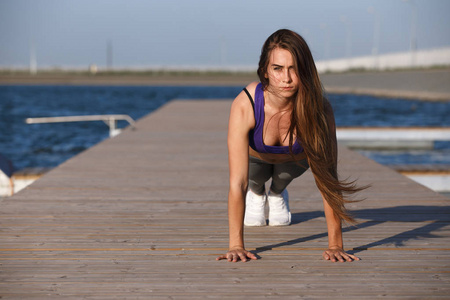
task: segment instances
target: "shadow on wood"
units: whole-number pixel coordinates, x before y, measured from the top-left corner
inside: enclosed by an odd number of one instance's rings
[[[422,238],[437,238],[440,237],[432,233],[450,225],[450,206],[399,206],[393,207],[370,209],[365,209],[353,211],[353,214],[359,219],[367,220],[354,226],[343,228],[344,233],[360,230],[389,222],[413,222],[422,225],[422,222],[432,222],[425,225],[409,230],[403,232],[399,232],[389,237],[363,245],[355,247],[347,252],[353,254],[359,252],[368,250],[375,247],[386,245],[392,245],[396,248],[405,246],[405,242],[411,240],[416,240]],[[293,245],[321,238],[327,237],[327,232],[320,233],[279,243],[256,248],[253,252],[257,254],[276,248]],[[292,225],[311,220],[323,216],[323,211],[312,211],[292,214]]]

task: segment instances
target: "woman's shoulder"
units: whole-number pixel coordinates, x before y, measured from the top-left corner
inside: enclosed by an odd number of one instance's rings
[[[248,92],[252,98],[253,99],[249,99],[249,97],[247,93],[243,89],[240,94],[236,97],[233,103],[234,106],[238,106],[242,108],[252,108],[251,102],[254,101],[255,91],[258,84],[258,82],[253,82],[249,84],[245,87],[245,88]]]
[[[249,99],[249,97],[253,101],[255,94],[256,88],[258,84],[258,82],[252,82],[250,83],[242,89],[241,93],[236,97],[236,100],[242,98],[242,99],[246,98]]]
[[[260,83],[258,82],[252,82],[245,87],[245,88],[248,92],[250,94],[250,98],[249,95],[243,89],[239,94],[234,100],[232,104],[231,111],[237,113],[245,115],[249,115],[253,116],[253,106],[252,102],[254,102],[256,86]]]
[[[256,87],[258,86],[259,82],[255,82],[257,81],[253,82],[252,82],[246,86],[246,88],[250,93],[253,96],[255,93]]]
[[[255,120],[254,119],[254,112],[253,108],[252,101],[247,94],[243,89],[239,94],[234,100],[231,106],[230,119],[230,123],[236,122],[240,124],[242,130],[244,128],[248,131],[254,127]],[[250,93],[251,97],[254,97],[256,87],[258,83],[254,82],[246,86],[247,91]]]

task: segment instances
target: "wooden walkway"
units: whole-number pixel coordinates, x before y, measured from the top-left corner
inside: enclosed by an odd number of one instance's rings
[[[322,260],[321,253],[328,243],[320,196],[309,171],[290,186],[293,225],[280,228],[246,228],[246,245],[260,256],[260,260],[243,263],[230,263],[214,259],[227,250],[227,204],[228,174],[226,140],[227,123],[230,101],[174,101],[137,123],[137,130],[126,130],[117,137],[104,141],[49,172],[25,190],[1,202],[0,215],[0,299],[194,299],[203,298],[226,299],[322,299],[326,298],[339,299],[450,299],[450,218],[449,199],[430,190],[395,172],[345,148],[340,148],[340,172],[342,176],[358,177],[361,184],[372,183],[373,187],[360,194],[367,200],[351,205],[361,225],[345,229],[345,246],[363,260],[351,263],[333,263]]]

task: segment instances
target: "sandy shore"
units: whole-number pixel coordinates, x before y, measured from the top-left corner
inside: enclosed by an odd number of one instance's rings
[[[327,92],[332,93],[371,95],[383,97],[405,98],[438,101],[450,101],[450,68],[448,69],[416,70],[381,72],[351,72],[335,74],[322,74],[321,78]],[[105,74],[90,75],[85,73],[40,73],[33,75],[24,72],[20,73],[10,73],[2,72],[0,76],[0,85],[109,85],[142,86],[194,85],[203,86],[244,86],[253,81],[258,80],[256,74],[246,73],[152,73],[137,73]]]
[[[0,74],[0,85],[109,85],[142,86],[168,86],[173,85],[178,86],[183,85],[228,86],[244,86],[252,81],[258,80],[256,74],[240,73],[233,74],[231,73],[222,73],[218,74],[214,73],[191,73],[156,74],[138,74],[132,73],[128,74],[124,73],[120,74],[101,74],[93,75],[78,73],[46,73],[32,75],[24,73],[16,74]]]

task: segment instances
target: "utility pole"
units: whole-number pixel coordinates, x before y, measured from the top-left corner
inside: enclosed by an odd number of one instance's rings
[[[351,28],[351,21],[346,17],[348,16],[341,16],[340,18],[341,22],[345,24],[346,28],[346,49],[347,67],[349,69],[351,69],[351,61],[352,49]]]
[[[380,20],[380,15],[379,13],[374,7],[370,6],[367,11],[369,13],[374,15],[374,20],[373,41],[372,51],[373,61],[373,67],[374,69],[378,69],[378,56],[379,52],[380,34],[381,21]]]
[[[30,59],[29,70],[30,74],[35,75],[37,72],[37,68],[36,53],[34,41],[33,40],[30,44]]]
[[[108,71],[112,70],[113,64],[113,48],[112,41],[110,40],[108,40],[107,45],[107,69]]]
[[[220,63],[222,67],[226,66],[227,60],[227,42],[225,38],[226,37],[221,36],[220,39]]]
[[[411,8],[411,14],[410,35],[410,43],[411,67],[415,67],[415,59],[417,47],[417,9],[416,4],[414,0],[402,0],[405,2],[409,3]]]
[[[320,26],[321,29],[324,30],[324,54],[325,68],[325,72],[328,71],[328,61],[330,57],[330,34],[329,29],[326,23],[321,23]]]

